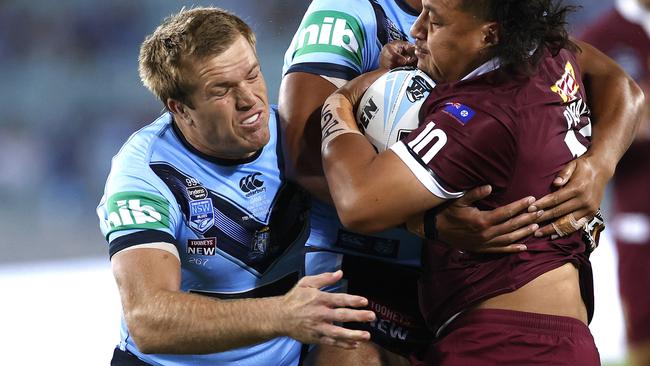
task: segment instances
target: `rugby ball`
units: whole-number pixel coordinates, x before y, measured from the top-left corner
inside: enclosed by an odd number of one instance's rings
[[[378,152],[384,151],[392,145],[406,136],[418,127],[418,114],[421,106],[435,85],[434,81],[421,70],[414,68],[396,68],[378,78],[366,91],[360,101],[356,114],[356,120],[360,129]]]

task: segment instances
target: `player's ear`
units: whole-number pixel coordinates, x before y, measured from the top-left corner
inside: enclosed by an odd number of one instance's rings
[[[483,37],[482,41],[485,47],[491,47],[497,45],[499,42],[499,27],[497,23],[493,22],[489,23],[486,23],[482,28],[481,32]]]
[[[190,107],[184,103],[178,100],[172,98],[168,98],[166,104],[167,109],[174,115],[175,120],[179,123],[187,124],[189,125],[193,122],[189,112]]]

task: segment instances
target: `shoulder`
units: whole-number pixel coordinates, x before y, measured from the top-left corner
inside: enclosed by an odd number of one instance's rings
[[[364,23],[369,21],[374,22],[375,20],[373,4],[371,0],[348,0],[344,1],[336,0],[314,0],[309,7],[303,19],[304,20],[316,14],[320,14],[324,17],[328,12],[334,16],[339,16],[343,18],[351,17]]]
[[[142,128],[131,135],[112,159],[111,173],[116,172],[126,172],[141,169],[149,164],[153,152],[163,135],[171,129],[171,116],[166,112],[152,123]]]
[[[152,157],[163,142],[163,136],[171,131],[171,118],[169,114],[164,114],[155,121],[132,134],[116,155],[112,159],[110,172],[106,183],[105,194],[108,198],[128,192],[140,194],[160,196],[166,202],[169,195],[165,185],[150,167]]]
[[[290,72],[304,72],[349,80],[371,67],[379,51],[376,46],[377,28],[377,21],[374,8],[369,0],[316,0],[310,5],[299,26],[285,55],[284,75]]]

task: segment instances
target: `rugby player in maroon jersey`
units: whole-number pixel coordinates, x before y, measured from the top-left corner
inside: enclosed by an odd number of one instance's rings
[[[599,53],[585,43],[575,44],[568,39],[564,18],[571,8],[551,0],[511,1],[423,0],[423,10],[411,31],[415,38],[418,66],[438,83],[420,112],[420,128],[380,155],[358,132],[352,109],[365,89],[381,72],[373,72],[352,81],[328,98],[323,109],[323,119],[350,133],[323,134],[323,164],[337,212],[344,224],[355,231],[370,232],[403,223],[411,216],[462,195],[467,189],[487,183],[493,187],[492,194],[478,203],[481,208],[493,208],[526,196],[539,197],[552,192],[557,173],[578,156],[582,164],[607,164],[618,161],[632,139],[639,122],[644,96],[633,82],[611,85],[622,100],[615,105],[626,117],[593,133],[580,65],[597,72],[613,66],[606,63],[596,64],[587,56]],[[560,237],[532,236],[524,240],[529,251],[513,254],[475,254],[456,249],[463,243],[432,242],[425,247],[423,258],[424,273],[420,285],[421,309],[431,329],[439,338],[428,347],[427,364],[457,365],[478,364],[534,364],[599,365],[598,352],[586,325],[593,314],[592,276],[588,257],[590,246],[589,233],[580,231]],[[541,217],[544,225],[561,211],[572,212],[570,199],[560,210]],[[590,212],[568,217],[565,224],[576,227]],[[596,103],[592,108],[601,113],[605,106]],[[614,139],[618,145],[607,146]],[[557,194],[552,200],[562,200]]]

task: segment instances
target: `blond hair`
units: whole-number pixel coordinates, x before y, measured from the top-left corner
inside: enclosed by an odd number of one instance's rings
[[[208,56],[217,56],[223,52],[236,41],[239,35],[243,36],[255,50],[256,39],[253,32],[249,26],[239,18],[225,10],[214,7],[201,7],[188,10],[184,8],[179,12],[168,17],[161,23],[151,35],[147,36],[140,48],[139,63],[139,74],[144,85],[166,105],[168,99],[175,99],[191,106],[187,97],[193,92],[194,84],[185,72],[189,65]]]

